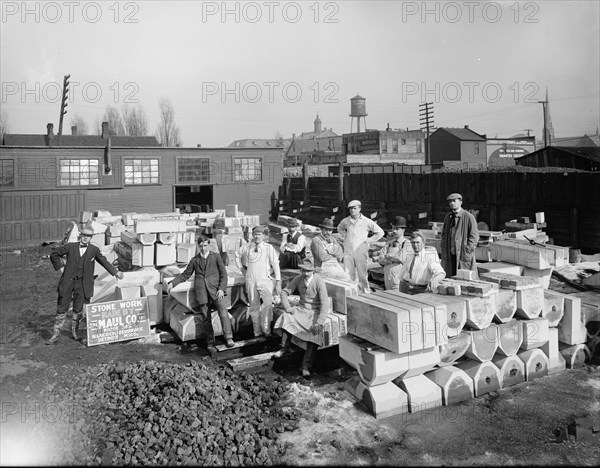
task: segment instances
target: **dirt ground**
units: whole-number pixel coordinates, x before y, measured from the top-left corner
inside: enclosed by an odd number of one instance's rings
[[[598,366],[589,365],[511,387],[456,405],[419,413],[400,415],[377,421],[356,400],[343,390],[344,382],[355,373],[336,356],[336,349],[319,352],[315,375],[309,379],[301,378],[297,372],[299,356],[291,356],[268,372],[282,376],[289,386],[279,405],[296,408],[302,416],[297,430],[280,434],[278,441],[283,449],[278,463],[293,465],[472,465],[599,465],[600,459],[600,373]],[[184,363],[206,358],[204,349],[189,350],[177,343],[153,344],[134,341],[85,348],[64,333],[57,345],[48,346],[44,343],[51,333],[59,275],[44,257],[50,251],[46,246],[1,253],[0,290],[0,373],[2,417],[0,432],[0,464],[73,464],[75,460],[69,450],[70,440],[63,437],[65,424],[75,435],[85,423],[64,401],[55,401],[51,396],[61,387],[67,388],[75,376],[107,363],[150,361]],[[106,459],[97,458],[89,464],[110,464]]]

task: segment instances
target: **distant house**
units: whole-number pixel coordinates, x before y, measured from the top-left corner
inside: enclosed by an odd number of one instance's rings
[[[466,125],[462,128],[440,127],[429,136],[430,163],[436,165],[468,167],[487,167],[487,154],[486,135],[481,135],[475,132]]]
[[[121,214],[125,212],[158,213],[173,211],[177,206],[194,211],[208,211],[237,203],[241,212],[259,215],[262,223],[268,220],[272,196],[277,193],[283,177],[281,148],[169,148],[160,146],[154,137],[143,137],[68,135],[54,136],[51,123],[45,135],[5,135],[0,150],[0,244],[24,244],[61,238],[69,222],[77,220],[81,211],[107,210],[113,214]]]
[[[369,130],[362,132],[346,134],[342,135],[343,154],[347,155],[347,162],[352,163],[356,162],[385,163],[424,164],[424,133],[420,130],[405,130],[389,128],[385,130]]]
[[[600,170],[600,147],[595,146],[589,147],[570,147],[548,146],[539,150],[524,156],[514,159],[517,165],[532,167],[557,167],[572,168],[595,172]]]

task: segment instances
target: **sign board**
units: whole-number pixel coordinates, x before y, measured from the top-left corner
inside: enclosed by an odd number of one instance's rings
[[[88,346],[92,346],[146,337],[150,335],[150,327],[147,297],[114,301],[86,305],[85,309],[87,320],[87,328]]]

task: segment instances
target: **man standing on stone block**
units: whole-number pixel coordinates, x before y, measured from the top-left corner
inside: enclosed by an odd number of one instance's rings
[[[409,294],[417,294],[422,292],[431,291],[435,292],[439,283],[446,275],[440,263],[437,251],[433,248],[430,250],[425,250],[425,238],[418,232],[413,232],[410,239],[413,252],[407,255],[400,272],[400,291]]]
[[[255,226],[252,231],[253,241],[243,247],[241,252],[242,272],[245,276],[247,293],[250,303],[249,312],[253,325],[254,337],[263,335],[268,338],[271,334],[271,324],[273,316],[273,288],[275,283],[276,294],[281,295],[281,275],[279,265],[278,254],[273,246],[265,242],[266,228],[262,226]]]
[[[361,214],[361,202],[357,200],[353,200],[347,205],[351,215],[342,220],[337,227],[339,233],[344,239],[343,245],[344,249],[344,267],[353,281],[358,281],[364,294],[370,294],[371,292],[368,282],[368,275],[367,268],[369,249],[371,244],[379,240],[384,234],[383,230],[373,221]],[[370,238],[368,234],[372,234]]]
[[[406,258],[406,253],[402,254],[404,249],[408,248],[410,242],[404,238],[404,230],[406,227],[406,219],[401,216],[397,216],[392,226],[393,229],[386,244],[382,249],[377,256],[372,259],[384,267],[384,282],[386,290],[399,290],[400,282],[400,273],[403,263]]]
[[[300,266],[301,274],[295,277],[281,293],[282,304],[285,310],[274,325],[275,329],[282,328],[282,348],[274,354],[273,358],[277,359],[290,352],[291,348],[291,334],[305,341],[307,346],[300,370],[303,377],[309,377],[311,369],[315,359],[318,346],[323,344],[323,328],[329,312],[329,300],[325,283],[319,276],[314,274],[314,264],[310,258],[306,258]],[[291,307],[287,296],[297,291],[300,297],[299,306]]]
[[[301,233],[300,224],[297,219],[293,219],[288,223],[289,233],[283,235],[283,240],[280,247],[280,251],[279,264],[281,269],[286,268],[297,268],[305,256],[306,251],[305,247],[306,237]]]
[[[90,302],[94,289],[94,272],[96,260],[112,275],[119,279],[123,279],[123,273],[118,271],[101,253],[97,246],[89,244],[94,232],[90,227],[85,227],[81,230],[79,242],[73,242],[67,243],[53,250],[50,255],[50,259],[55,270],[60,270],[62,274],[58,286],[57,314],[55,320],[53,334],[46,344],[53,344],[58,341],[61,329],[64,325],[71,300],[73,304],[72,334],[74,339],[78,340],[78,332],[79,324],[83,317],[83,306]],[[87,338],[82,338],[82,343],[87,344]]]
[[[340,263],[343,257],[343,249],[332,235],[334,227],[333,222],[331,218],[325,218],[320,226],[321,233],[313,238],[311,242],[311,251],[314,259],[315,271],[324,278],[338,279],[346,281],[351,281],[348,274]]]
[[[479,240],[479,236],[476,218],[470,213],[462,209],[462,195],[456,193],[452,193],[446,198],[452,211],[446,214],[442,230],[441,245],[441,257],[442,265],[448,276],[455,276],[458,269],[464,269],[473,271],[476,279],[478,278],[475,255],[475,250]]]
[[[220,254],[210,251],[210,239],[205,235],[201,233],[197,241],[200,251],[189,263],[183,272],[168,284],[167,290],[169,294],[172,288],[188,280],[194,273],[194,292],[197,299],[207,335],[207,346],[214,346],[214,332],[212,324],[211,308],[216,308],[220,319],[224,337],[227,347],[234,347],[232,327],[224,299],[227,286],[227,271]]]

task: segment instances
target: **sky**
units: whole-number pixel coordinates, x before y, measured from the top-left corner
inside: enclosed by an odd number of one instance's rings
[[[520,1],[498,2],[472,1],[419,2],[407,1],[263,1],[252,2],[146,1],[97,1],[32,2],[2,1],[0,57],[1,106],[8,119],[9,133],[45,133],[49,121],[58,129],[63,76],[70,74],[70,94],[62,132],[70,133],[70,119],[77,114],[85,119],[92,132],[107,106],[142,105],[153,135],[159,119],[158,99],[166,96],[172,103],[184,146],[223,147],[238,139],[286,137],[312,130],[317,113],[324,126],[341,135],[357,129],[350,116],[350,99],[358,94],[366,99],[366,125],[368,129],[420,128],[419,104],[432,102],[435,127],[468,127],[481,134],[501,138],[528,133],[542,139],[543,101],[548,91],[550,113],[556,138],[596,133],[599,124],[600,54],[600,1]]]

